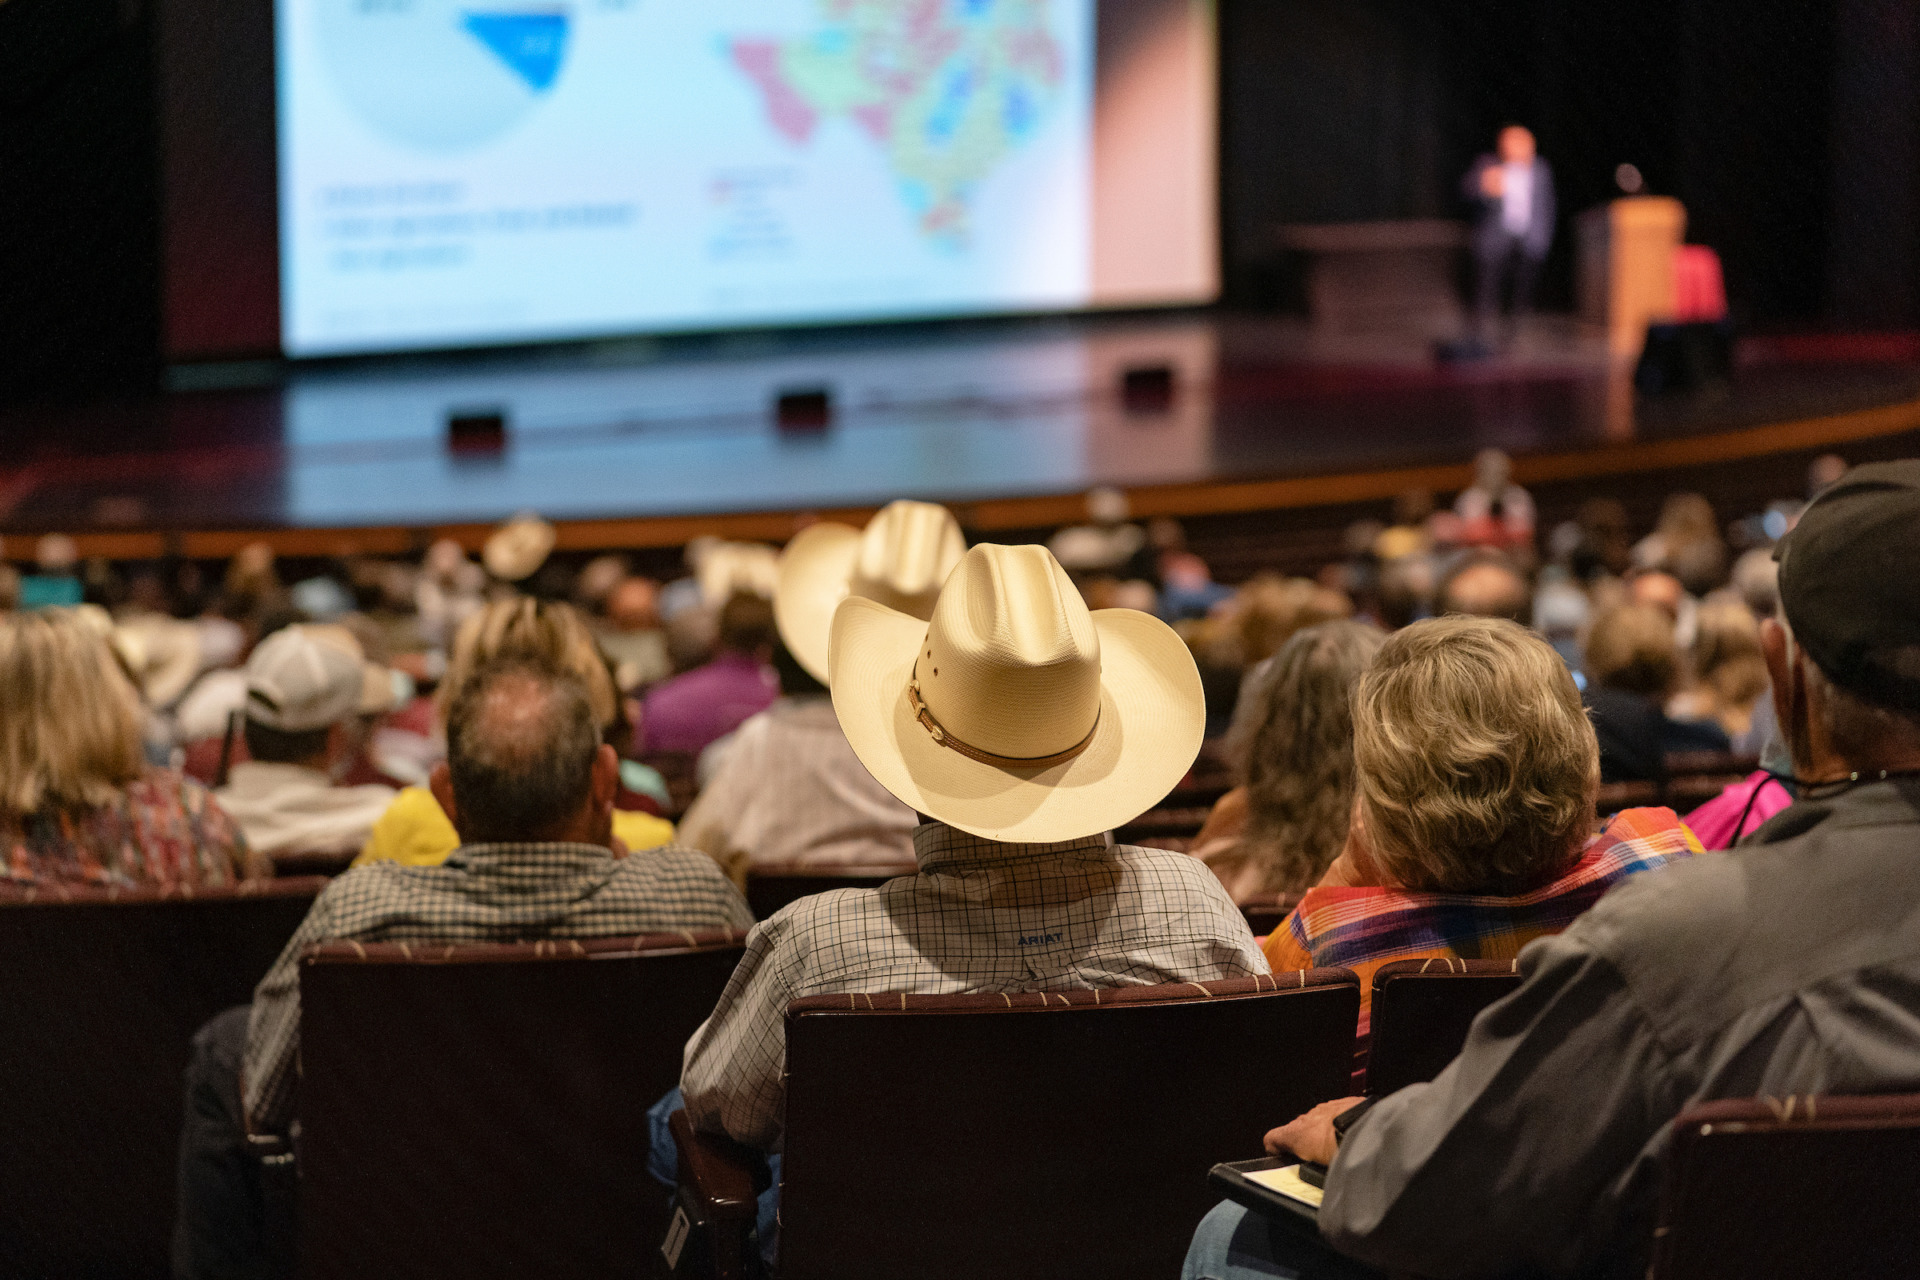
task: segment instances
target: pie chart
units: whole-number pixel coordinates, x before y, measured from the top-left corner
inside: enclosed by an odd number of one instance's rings
[[[470,150],[500,136],[531,112],[554,87],[563,69],[571,21],[566,8],[552,5],[461,2],[457,0],[320,0],[317,9],[319,43],[340,93],[361,117],[392,141],[414,149],[442,153]]]

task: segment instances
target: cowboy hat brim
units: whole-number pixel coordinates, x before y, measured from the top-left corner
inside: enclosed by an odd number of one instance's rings
[[[916,717],[907,692],[915,660],[926,639],[929,623],[853,596],[837,607],[832,628],[829,684],[836,714],[856,755],[887,791],[921,813],[961,830],[990,839],[1026,843],[1066,841],[1111,830],[1157,804],[1183,777],[1200,751],[1206,724],[1200,676],[1187,646],[1170,627],[1145,613],[1120,608],[1091,614],[1101,645],[1101,712],[1087,749],[1063,764],[1032,770],[1008,769],[980,762],[937,742]]]
[[[806,528],[790,540],[780,557],[778,584],[773,598],[777,627],[787,649],[809,674],[824,684],[829,682],[828,656],[833,618],[840,601],[847,598],[861,543],[861,531],[843,524],[823,523]]]

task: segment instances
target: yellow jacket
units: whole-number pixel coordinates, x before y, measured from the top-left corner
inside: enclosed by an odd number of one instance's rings
[[[413,866],[440,865],[460,844],[456,830],[430,791],[420,786],[403,789],[375,822],[368,839],[352,866],[385,860]],[[675,829],[673,823],[640,811],[614,810],[613,832],[631,852],[665,845],[674,839]]]

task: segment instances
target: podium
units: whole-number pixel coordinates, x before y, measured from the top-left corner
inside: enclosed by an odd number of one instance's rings
[[[1640,196],[1623,198],[1581,214],[1575,223],[1578,246],[1578,288],[1582,318],[1606,332],[1609,351],[1617,359],[1636,359],[1642,350],[1648,324],[1672,322],[1677,312],[1675,256],[1684,239],[1687,212],[1681,202],[1670,197]]]

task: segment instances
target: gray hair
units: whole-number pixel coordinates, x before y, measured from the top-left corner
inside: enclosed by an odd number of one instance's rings
[[[447,712],[448,763],[461,837],[467,844],[546,840],[587,802],[601,736],[588,690],[578,676],[526,660],[510,658],[482,665],[463,683]]]

